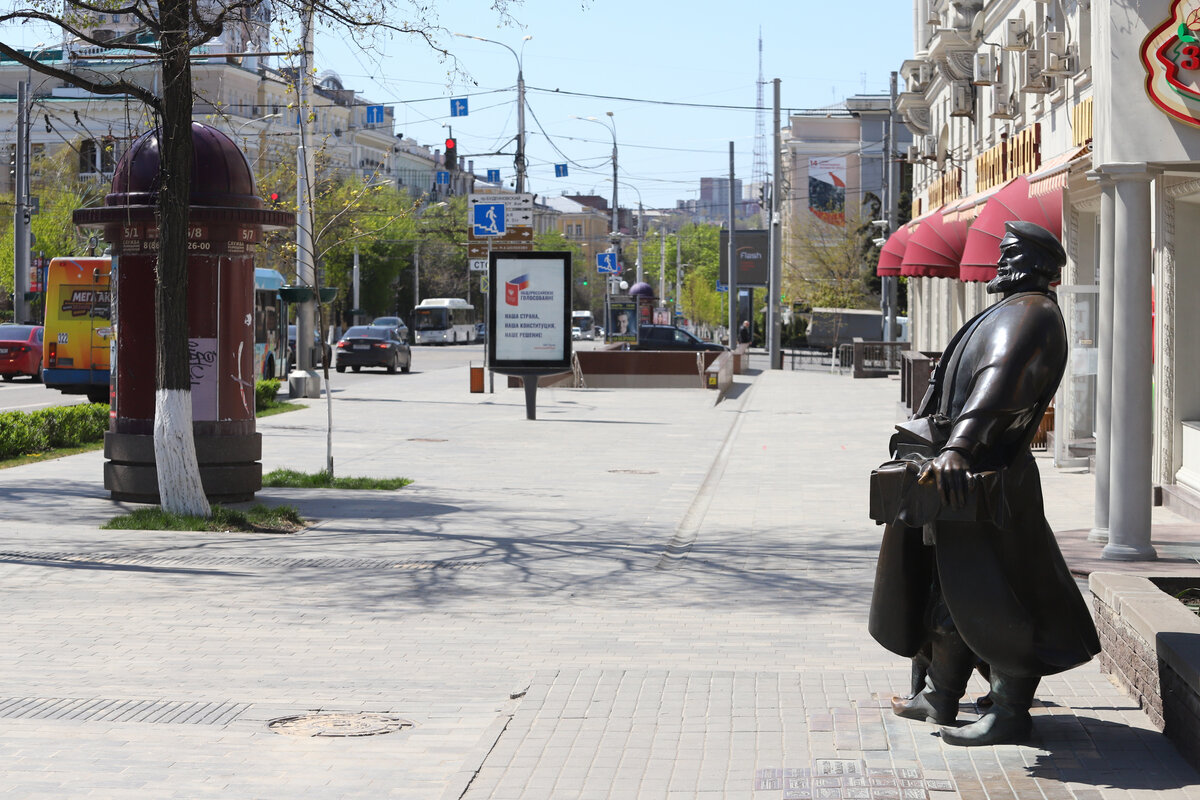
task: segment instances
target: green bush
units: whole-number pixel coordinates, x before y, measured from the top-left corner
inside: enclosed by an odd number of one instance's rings
[[[264,411],[276,405],[276,398],[281,385],[281,381],[277,379],[270,379],[268,380],[258,380],[255,385],[255,401],[256,411]]]
[[[109,424],[109,406],[105,404],[82,404],[73,406],[47,408],[28,413],[13,411],[0,413],[0,460],[41,452],[53,448],[66,448],[77,447],[101,440]]]

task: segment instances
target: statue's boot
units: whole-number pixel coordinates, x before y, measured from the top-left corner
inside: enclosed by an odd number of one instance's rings
[[[897,716],[944,725],[952,723],[957,717],[959,703],[977,659],[951,626],[933,631],[932,641],[913,658],[912,671],[914,694],[909,698],[892,697],[892,709]],[[923,687],[918,690],[917,678],[923,672]]]
[[[955,696],[948,692],[939,691],[929,684],[926,689],[909,698],[893,697],[891,703],[894,714],[901,717],[944,725],[952,723],[957,718],[959,695]]]
[[[984,746],[1022,742],[1029,738],[1032,730],[1032,720],[1029,711],[1039,681],[1038,677],[1022,678],[1000,674],[993,668],[991,675],[991,690],[989,695],[994,703],[978,721],[959,728],[943,728],[940,735],[947,744],[959,746]]]

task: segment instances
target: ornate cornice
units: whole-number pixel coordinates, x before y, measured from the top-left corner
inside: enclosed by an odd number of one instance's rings
[[[906,124],[913,133],[925,135],[931,133],[932,125],[930,106],[928,101],[923,94],[913,93],[904,93],[899,95],[897,107]]]

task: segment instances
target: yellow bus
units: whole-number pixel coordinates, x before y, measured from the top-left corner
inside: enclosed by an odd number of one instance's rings
[[[112,260],[108,257],[61,257],[52,259],[47,267],[45,293],[46,307],[42,377],[46,386],[70,394],[86,394],[90,401],[104,403],[110,400],[109,373],[112,332],[110,278]]]

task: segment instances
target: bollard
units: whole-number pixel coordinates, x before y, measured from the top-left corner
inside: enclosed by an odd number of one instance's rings
[[[485,391],[484,386],[484,366],[475,366],[472,362],[469,367],[470,373],[470,393],[482,393]]]

